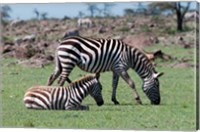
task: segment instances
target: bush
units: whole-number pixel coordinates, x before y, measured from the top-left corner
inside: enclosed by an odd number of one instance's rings
[[[118,29],[118,31],[123,32],[129,32],[130,28],[126,27],[122,27]]]
[[[141,25],[140,28],[142,32],[150,32],[151,31],[148,25]]]
[[[177,29],[174,27],[168,27],[164,29],[164,32],[168,34],[173,35],[177,32]]]

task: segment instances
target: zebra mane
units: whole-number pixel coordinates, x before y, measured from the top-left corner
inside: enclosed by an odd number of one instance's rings
[[[136,51],[138,55],[139,54],[144,57],[141,58],[145,59],[146,65],[145,67],[147,67],[148,71],[152,73],[153,75],[153,73],[157,73],[156,69],[155,71],[155,66],[153,64],[148,58],[144,51],[141,50],[136,47],[134,47],[134,46],[123,43],[125,46],[126,44],[127,49],[131,50],[132,55],[135,55],[134,51],[135,53]]]
[[[96,75],[94,74],[89,74],[91,75],[86,75],[77,80],[74,81],[68,85],[68,87],[72,87],[75,86],[75,85],[80,83],[83,82],[89,81],[96,77]]]

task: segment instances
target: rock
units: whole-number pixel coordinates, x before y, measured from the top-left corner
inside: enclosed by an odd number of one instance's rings
[[[24,45],[18,46],[15,48],[15,55],[14,56],[19,59],[21,58],[25,59],[26,57],[26,59],[30,58],[36,54],[38,53],[42,53],[45,51],[41,49],[36,45],[32,44],[29,44],[25,43]]]
[[[12,21],[11,21],[10,25],[11,27],[15,27],[21,25],[25,23],[23,20],[17,19]]]
[[[102,27],[100,27],[98,31],[98,33],[102,34],[103,33],[107,32],[106,28]]]
[[[135,24],[131,22],[128,22],[127,25],[129,29],[130,27],[130,29],[135,27]]]
[[[66,38],[72,36],[79,36],[79,30],[77,29],[70,29],[66,31],[63,38]]]
[[[23,39],[19,37],[15,38],[14,37],[14,42],[16,45],[20,45],[23,41]]]
[[[14,50],[14,47],[11,45],[5,45],[3,48],[2,54],[4,54],[10,52]]]
[[[36,38],[36,35],[34,34],[30,34],[32,35],[27,35],[22,38],[23,42],[24,41],[34,42]]]
[[[4,42],[4,45],[8,45],[12,46],[16,45],[12,42]]]
[[[156,25],[152,23],[148,25],[150,26],[148,27],[152,28],[156,26]]]

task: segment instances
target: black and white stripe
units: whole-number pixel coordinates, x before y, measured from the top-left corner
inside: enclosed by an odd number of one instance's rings
[[[135,88],[135,84],[128,74],[127,71],[130,67],[136,71],[143,81],[143,89],[146,94],[149,98],[153,104],[159,104],[160,102],[159,82],[157,78],[162,74],[156,72],[152,64],[148,59],[142,52],[135,48],[129,46],[125,44],[120,40],[110,39],[95,39],[79,37],[69,37],[61,42],[57,49],[56,54],[56,67],[54,73],[50,77],[48,81],[48,85],[51,85],[57,77],[61,74],[59,81],[59,85],[63,86],[66,79],[69,83],[71,81],[68,77],[70,73],[76,65],[85,71],[99,74],[106,71],[113,71],[113,83],[112,85],[113,89],[112,96],[112,100],[115,104],[119,104],[116,98],[116,90],[118,82],[119,77],[121,76],[133,90],[134,95],[137,103],[142,103],[138,94]],[[153,93],[148,91],[153,91]]]
[[[63,109],[67,110],[68,109],[73,110],[71,109],[77,110],[82,109],[80,110],[85,110],[89,108],[90,107],[81,105],[82,100],[89,94],[91,95],[99,106],[103,104],[104,103],[101,92],[102,88],[102,87],[98,79],[99,78],[94,75],[90,75],[81,79],[70,84],[69,86],[65,87],[37,86],[28,89],[24,96],[24,101],[25,105],[27,108],[38,109]]]

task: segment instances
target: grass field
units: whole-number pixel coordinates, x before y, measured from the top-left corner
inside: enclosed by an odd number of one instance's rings
[[[105,104],[99,108],[94,101],[89,95],[83,102],[83,104],[88,104],[90,108],[90,111],[68,111],[56,110],[58,111],[30,110],[26,109],[22,101],[26,89],[34,85],[42,85],[46,84],[47,79],[53,70],[54,68],[54,63],[43,68],[30,68],[17,65],[12,65],[8,66],[11,62],[15,62],[15,59],[10,58],[8,59],[3,59],[1,63],[3,75],[2,80],[3,89],[1,90],[2,108],[2,127],[26,127],[49,128],[82,128],[105,129],[111,129],[158,130],[195,130],[196,126],[196,101],[195,68],[182,68],[156,67],[157,71],[165,73],[160,79],[161,105],[157,106],[150,105],[150,102],[142,91],[141,86],[141,80],[133,70],[129,70],[130,75],[136,84],[136,87],[140,95],[144,105],[136,105],[131,90],[125,82],[121,78],[118,86],[117,97],[121,105],[115,106],[111,101],[111,85],[112,73],[108,72],[101,74],[101,80],[103,87],[103,95]],[[146,50],[150,50],[161,49],[165,52],[180,58],[184,57],[193,59],[194,62],[194,49],[184,49],[178,46],[171,46],[165,47],[161,45],[157,45],[152,47],[148,47]],[[69,77],[73,80],[77,79],[81,75],[86,73],[77,68],[75,68]],[[163,62],[157,59],[157,63],[169,64],[173,62]]]

